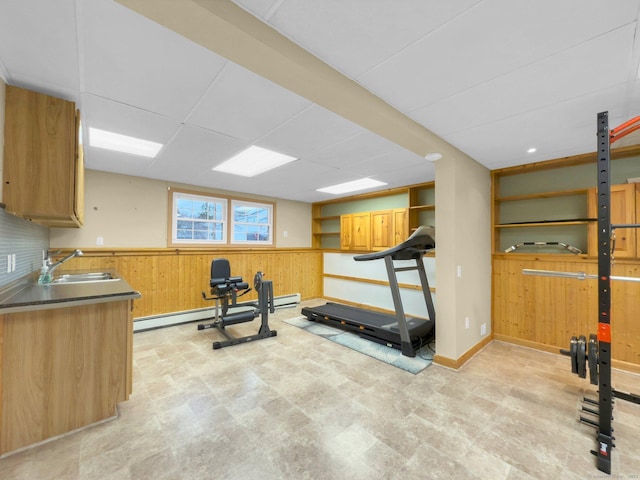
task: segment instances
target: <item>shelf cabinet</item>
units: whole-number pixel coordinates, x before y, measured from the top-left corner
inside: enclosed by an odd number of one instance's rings
[[[588,216],[587,188],[563,191],[545,192],[534,194],[515,195],[497,199],[494,211],[494,234],[496,241],[496,252],[503,252],[524,247],[521,251],[531,251],[529,244],[536,243],[535,250],[541,253],[572,253],[564,245],[579,249],[582,253],[587,253],[587,227],[594,220]]]
[[[342,215],[340,223],[341,224],[340,243],[341,249],[350,250],[371,250],[371,212],[359,212],[357,213]]]
[[[407,239],[408,223],[408,209],[404,208],[366,212],[341,215],[340,220],[340,249],[345,250],[365,250],[380,251],[391,247]]]
[[[409,189],[409,210],[408,225],[410,232],[415,231],[420,225],[428,225],[435,226],[435,182],[430,182],[425,184],[411,187]]]
[[[519,253],[572,254],[571,250],[564,248],[563,244],[578,248],[584,255],[597,256],[597,246],[595,238],[597,227],[597,215],[595,187],[595,154],[587,154],[579,156],[492,171],[493,219],[493,244],[495,253],[503,253],[508,250]],[[612,223],[634,223],[633,219],[637,219],[635,204],[636,186],[626,183],[627,178],[640,176],[639,147],[625,147],[611,152],[613,161],[611,175],[611,201]],[[617,236],[615,254],[619,257],[638,257],[636,245],[637,234],[629,229],[621,229]],[[523,246],[514,251],[513,246]]]
[[[408,209],[403,208],[399,209],[394,209],[371,212],[371,250],[384,250],[400,243],[406,239],[408,235]]]
[[[620,185],[612,185],[610,196],[610,219],[612,224],[634,224],[638,218],[638,213],[640,209],[640,205],[636,200],[640,195],[640,185],[636,184],[624,184]],[[637,247],[637,229],[633,228],[615,229],[612,245],[614,247],[613,254],[614,258],[630,258],[640,256]],[[593,222],[589,227],[589,249],[590,255],[597,256],[598,251],[597,238],[597,223]],[[597,191],[595,187],[589,190],[589,212],[593,217],[597,217]]]
[[[74,103],[47,95],[8,85],[6,89],[5,119],[4,174],[3,200],[8,212],[47,226],[64,227],[82,227],[84,211],[84,163],[79,137],[79,115]]]
[[[316,203],[312,207],[312,244],[314,248],[369,251],[386,249],[402,242],[421,225],[435,225],[435,182],[429,182],[409,186]]]

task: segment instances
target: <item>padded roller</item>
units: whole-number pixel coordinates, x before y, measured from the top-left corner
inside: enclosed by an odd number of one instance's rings
[[[248,322],[253,320],[256,316],[254,310],[249,311],[241,312],[229,315],[221,318],[220,323],[222,327],[237,324]]]

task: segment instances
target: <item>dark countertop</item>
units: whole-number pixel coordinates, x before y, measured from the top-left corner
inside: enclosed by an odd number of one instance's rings
[[[99,271],[110,272],[115,280],[83,283],[68,283],[39,285],[37,282],[38,274],[32,274],[9,286],[0,291],[0,314],[69,307],[91,304],[141,298],[141,294],[135,290],[114,270],[105,269]],[[56,271],[56,275],[67,273],[73,274],[89,272],[80,270],[72,271]]]

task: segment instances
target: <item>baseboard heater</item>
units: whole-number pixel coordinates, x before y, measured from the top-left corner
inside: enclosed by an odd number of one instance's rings
[[[185,323],[200,321],[211,318],[213,311],[213,304],[212,307],[185,311],[175,312],[159,315],[134,318],[134,332],[138,332],[165,327]],[[300,303],[301,297],[299,293],[274,297],[274,304],[275,308],[282,308],[293,307]],[[233,312],[238,312],[243,310],[247,310],[251,307],[239,307]]]

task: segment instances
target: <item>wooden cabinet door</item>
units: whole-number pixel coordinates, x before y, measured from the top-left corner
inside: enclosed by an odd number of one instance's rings
[[[371,250],[371,217],[370,212],[363,212],[352,214],[352,249],[357,250]]]
[[[346,250],[351,249],[352,243],[352,214],[340,215],[340,248]]]
[[[371,248],[375,250],[379,250],[388,248],[392,246],[393,232],[393,218],[391,210],[385,210],[383,211],[377,211],[371,212]]]
[[[14,86],[7,86],[5,106],[4,183],[3,195],[7,211],[46,225],[57,226],[76,226],[82,223],[77,219],[79,195],[77,183],[82,160],[78,155],[77,113],[74,103]]]
[[[610,207],[611,217],[611,224],[630,224],[635,223],[636,217],[636,186],[632,184],[611,185]],[[636,228],[615,229],[615,248],[613,254],[614,258],[623,258],[636,256]],[[597,222],[592,222],[589,226],[589,254],[596,257],[598,251],[597,246]],[[589,218],[597,218],[597,190],[594,188],[589,190],[588,203]]]
[[[390,246],[394,246],[400,244],[408,238],[409,234],[409,226],[408,209],[404,208],[400,209],[395,209],[392,211],[393,219],[393,237]]]

